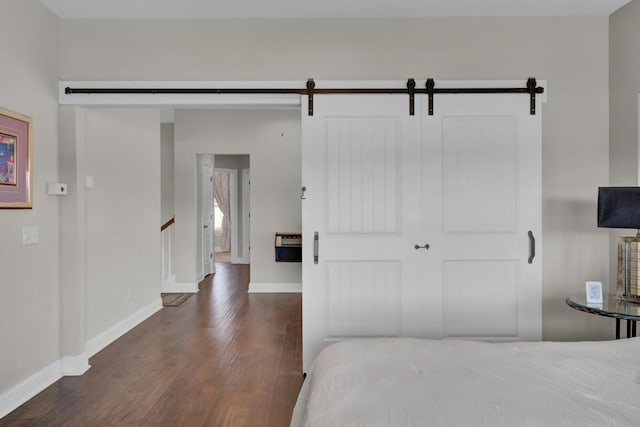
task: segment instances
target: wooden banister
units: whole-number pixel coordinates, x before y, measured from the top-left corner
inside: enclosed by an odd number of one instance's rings
[[[161,232],[165,230],[173,224],[175,223],[175,217],[172,217],[171,219],[161,226]]]

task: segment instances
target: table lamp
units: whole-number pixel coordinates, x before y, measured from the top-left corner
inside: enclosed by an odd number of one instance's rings
[[[634,237],[619,237],[618,248],[617,296],[619,300],[631,301],[640,303],[640,187],[598,187],[598,227],[634,229],[638,230]]]

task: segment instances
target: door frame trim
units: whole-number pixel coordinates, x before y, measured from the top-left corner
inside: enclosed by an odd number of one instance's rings
[[[215,273],[215,261],[212,255],[211,259],[211,264],[210,271],[204,271],[205,264],[204,243],[204,233],[202,229],[204,221],[202,213],[204,206],[204,194],[201,180],[205,166],[211,167],[211,179],[213,179],[213,174],[215,169],[213,164],[207,163],[205,159],[199,158],[197,164],[197,170],[199,171],[197,189],[198,187],[197,196],[197,212],[200,221],[198,225],[199,229],[200,250],[201,254],[200,265],[200,271],[198,274],[198,282],[200,281],[209,274]],[[211,254],[213,254],[214,248],[214,240],[215,236],[214,227],[214,219],[211,221],[212,225],[210,228],[211,238]],[[213,192],[212,190],[211,200],[213,201]],[[213,213],[213,205],[211,208]],[[212,183],[212,189],[213,187],[213,181]]]

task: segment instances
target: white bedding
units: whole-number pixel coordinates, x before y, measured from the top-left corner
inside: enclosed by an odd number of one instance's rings
[[[296,405],[291,423],[291,427],[342,426],[569,426],[640,426],[640,338],[598,342],[541,342],[491,343],[464,341],[389,338],[347,341],[331,345],[321,353],[307,376]]]

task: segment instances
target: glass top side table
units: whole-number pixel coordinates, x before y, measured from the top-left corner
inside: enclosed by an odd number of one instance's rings
[[[574,309],[597,315],[616,318],[616,339],[620,339],[620,320],[623,319],[627,320],[627,338],[636,337],[636,323],[640,318],[640,304],[627,301],[620,301],[615,294],[604,295],[603,303],[599,304],[595,303],[586,303],[586,295],[576,296],[572,296],[566,299],[566,304]]]

